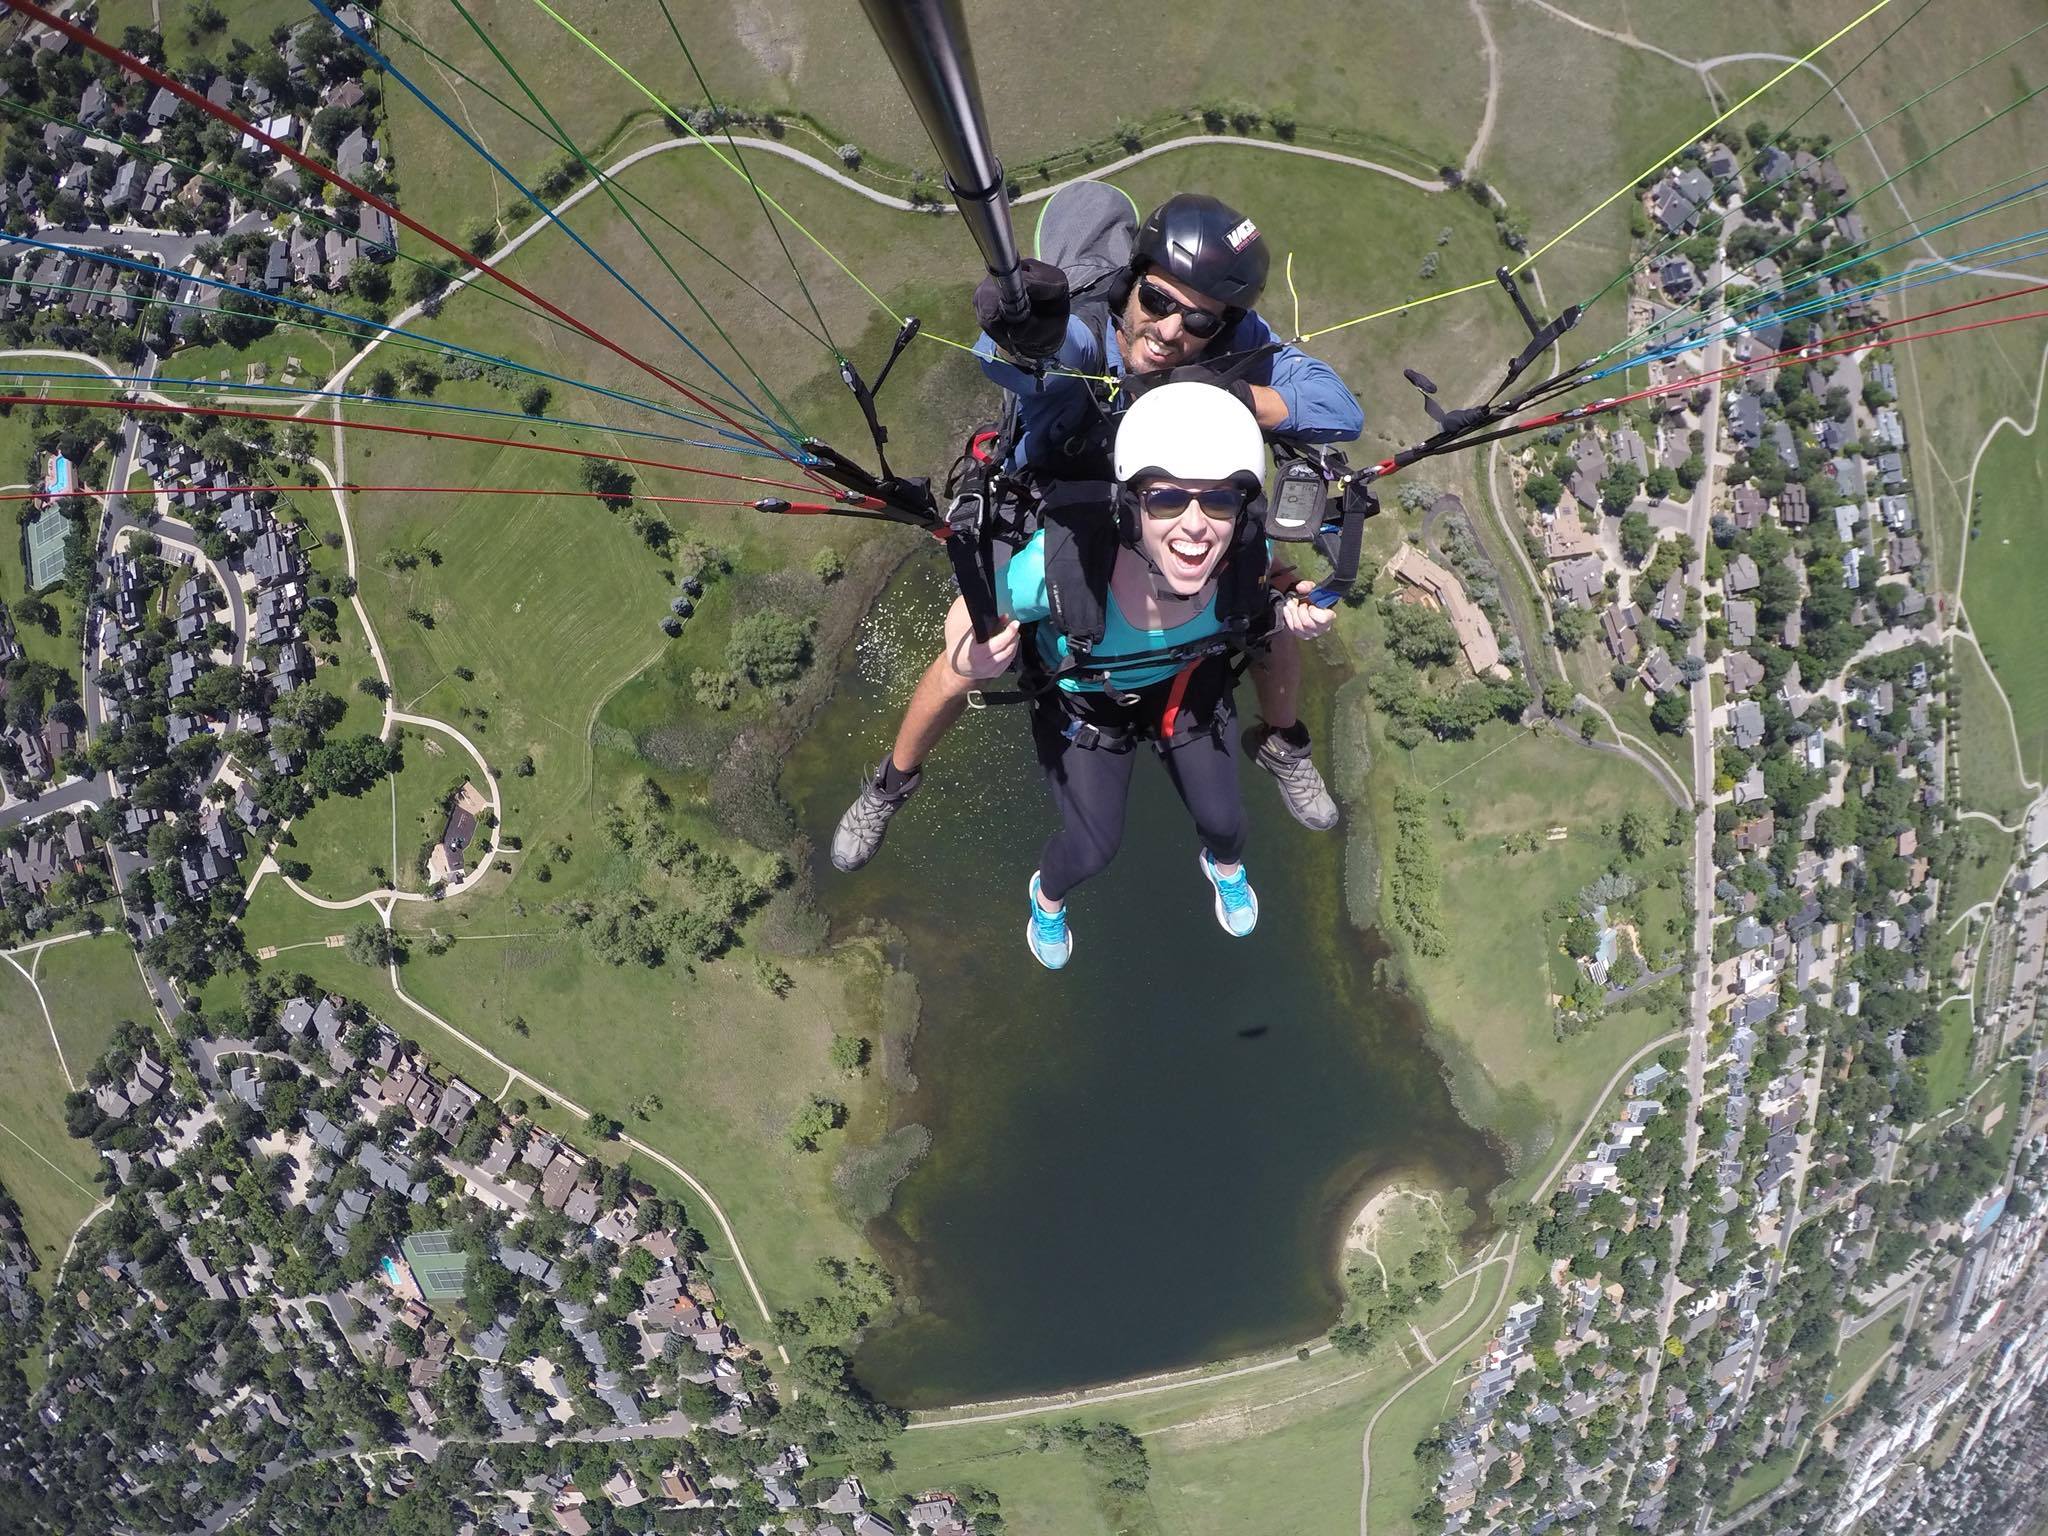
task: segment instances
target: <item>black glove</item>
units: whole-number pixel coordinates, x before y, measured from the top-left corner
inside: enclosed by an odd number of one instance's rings
[[[1013,321],[1004,317],[1001,293],[994,277],[985,277],[975,290],[974,303],[977,319],[984,330],[1003,350],[1030,360],[1044,360],[1056,354],[1064,341],[1070,311],[1068,282],[1065,273],[1055,265],[1025,257],[1020,269],[1030,310],[1023,318]]]
[[[1256,407],[1251,385],[1241,378],[1224,379],[1219,371],[1203,363],[1192,363],[1165,372],[1148,374],[1126,373],[1123,377],[1123,390],[1129,398],[1135,399],[1151,389],[1167,383],[1198,382],[1222,389],[1256,414]]]

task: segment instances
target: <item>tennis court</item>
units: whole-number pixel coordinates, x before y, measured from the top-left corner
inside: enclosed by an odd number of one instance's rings
[[[39,592],[60,582],[65,576],[67,540],[74,526],[54,505],[43,509],[25,528],[27,584],[31,591]]]
[[[409,1235],[402,1241],[401,1249],[426,1300],[430,1302],[458,1299],[463,1296],[467,1259],[465,1253],[455,1247],[449,1230],[437,1230]]]

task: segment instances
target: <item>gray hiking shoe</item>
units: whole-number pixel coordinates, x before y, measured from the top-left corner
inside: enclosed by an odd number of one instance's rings
[[[889,822],[921,782],[921,770],[904,776],[901,786],[895,794],[885,793],[881,787],[881,770],[879,766],[875,775],[863,785],[856,799],[842,816],[835,831],[830,853],[832,864],[843,872],[857,871],[870,861],[882,844]]]
[[[1244,745],[1249,756],[1276,778],[1287,810],[1295,820],[1313,831],[1327,831],[1336,825],[1339,818],[1338,807],[1313,762],[1308,747],[1293,747],[1269,727],[1261,726],[1245,732]]]

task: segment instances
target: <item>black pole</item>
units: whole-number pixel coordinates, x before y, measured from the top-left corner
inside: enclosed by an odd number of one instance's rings
[[[969,42],[959,0],[862,0],[866,13],[939,156],[950,192],[1003,296],[1005,315],[1016,320],[1029,313],[1003,171],[990,143]]]

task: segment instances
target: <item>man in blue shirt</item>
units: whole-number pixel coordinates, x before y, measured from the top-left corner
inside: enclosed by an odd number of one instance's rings
[[[977,311],[987,329],[977,348],[985,374],[1017,398],[1017,430],[1008,466],[1046,479],[1107,478],[1107,452],[1116,413],[1135,394],[1209,358],[1221,365],[1214,378],[1248,407],[1265,433],[1312,442],[1349,441],[1363,429],[1363,409],[1331,367],[1278,338],[1253,308],[1265,284],[1270,258],[1255,223],[1216,199],[1192,193],[1174,196],[1138,225],[1128,196],[1105,183],[1080,181],[1050,199],[1039,223],[1038,260],[1026,262],[1033,312],[1021,322],[1004,321],[990,282],[977,292]],[[878,850],[890,819],[920,783],[923,759],[965,711],[976,682],[946,653],[930,664],[915,690],[891,750],[837,826],[831,852],[835,867],[856,871]],[[1282,631],[1251,666],[1263,724],[1246,732],[1246,753],[1275,776],[1290,814],[1315,831],[1334,827],[1338,810],[1310,756],[1310,739],[1296,712],[1301,658],[1294,637]],[[1105,374],[1117,385],[1106,402],[1095,385]],[[1042,362],[1034,369],[1009,360],[1004,351]]]

